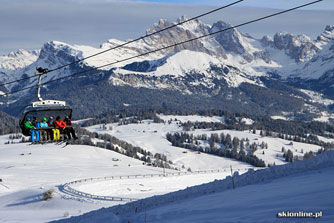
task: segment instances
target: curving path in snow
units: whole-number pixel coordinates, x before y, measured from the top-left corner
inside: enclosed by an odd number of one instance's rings
[[[205,183],[220,179],[223,179],[227,176],[231,175],[231,169],[225,168],[227,169],[206,170],[190,172],[171,172],[155,174],[130,175],[114,176],[95,178],[91,178],[73,181],[62,185],[59,189],[60,191],[69,195],[96,200],[108,201],[129,202],[156,195],[167,194],[165,193],[184,189],[188,187]],[[248,171],[248,168],[240,168],[235,170],[242,173]]]

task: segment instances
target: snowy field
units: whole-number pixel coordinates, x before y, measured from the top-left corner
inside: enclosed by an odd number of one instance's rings
[[[170,142],[166,138],[167,133],[183,132],[180,122],[182,123],[190,120],[194,121],[215,122],[222,122],[223,118],[219,117],[185,116],[168,116],[160,115],[159,117],[167,122],[165,123],[154,123],[148,119],[139,124],[118,125],[118,123],[107,124],[105,130],[98,125],[87,127],[88,131],[112,135],[131,144],[142,148],[153,153],[165,154],[169,160],[173,161],[174,164],[180,167],[183,165],[189,167],[193,170],[204,169],[228,168],[230,165],[238,167],[250,167],[245,163],[241,163],[235,160],[227,159],[220,157],[204,154],[198,154],[182,148],[172,146]],[[237,137],[240,139],[249,139],[250,144],[255,143],[260,146],[263,142],[268,144],[268,149],[259,149],[254,153],[267,164],[281,165],[286,163],[283,156],[282,147],[284,147],[286,151],[290,149],[297,157],[303,157],[305,153],[310,151],[317,152],[321,147],[316,145],[294,142],[278,138],[270,137],[262,137],[259,130],[254,134],[248,131],[221,130],[213,131],[206,129],[199,129],[187,132],[188,134],[199,135],[206,134],[209,138],[212,133],[222,134],[230,134],[232,138]],[[169,125],[168,120],[173,120]],[[250,123],[251,119],[246,121]],[[112,130],[108,130],[111,126]]]
[[[140,124],[136,124],[122,125],[120,126],[116,123],[106,125],[106,130],[101,129],[99,125],[91,126],[86,129],[92,132],[96,132],[102,134],[110,134],[135,146],[138,146],[152,153],[153,154],[158,153],[166,155],[168,160],[171,160],[176,166],[180,167],[184,166],[193,170],[214,169],[229,168],[231,165],[235,168],[249,168],[253,166],[245,163],[230,159],[207,154],[194,152],[181,148],[172,146],[170,142],[166,138],[166,134],[169,132],[173,133],[182,131],[182,129],[175,121],[170,124],[156,123],[148,120]],[[108,130],[110,126],[113,130]]]
[[[227,176],[230,175],[230,171],[226,170],[226,171],[215,173],[194,174],[181,176],[170,176],[166,177],[162,176],[130,178],[131,179],[122,179],[104,180],[96,182],[85,182],[81,185],[74,185],[72,188],[79,191],[100,196],[111,196],[127,198],[140,199],[157,195],[165,194],[169,192],[177,191],[188,187],[210,182],[214,179],[223,179]]]
[[[8,135],[0,137],[0,180],[0,222],[29,222],[33,223],[46,222],[70,216],[78,215],[104,207],[108,207],[126,203],[122,201],[111,201],[99,200],[67,193],[63,189],[63,185],[70,182],[83,179],[149,174],[155,175],[164,173],[163,169],[143,165],[141,161],[107,150],[89,146],[70,145],[64,148],[60,145],[49,144],[45,145],[13,144],[3,144],[8,141]],[[231,173],[227,170],[219,173],[196,174],[192,175],[169,177],[156,177],[137,180],[112,180],[89,181],[71,186],[75,189],[87,193],[108,196],[144,198],[150,196],[176,191],[190,186],[197,185],[224,178]],[[48,190],[54,190],[54,197],[49,201],[43,201],[43,193]],[[176,173],[176,171],[165,169],[166,173]],[[249,168],[244,168],[243,173]]]
[[[106,222],[106,217],[114,222],[143,222],[145,216],[152,222],[219,222],[222,218],[220,210],[231,211],[226,215],[230,222],[245,222],[242,217],[250,213],[247,209],[260,199],[261,203],[248,210],[259,212],[259,208],[265,208],[249,219],[254,219],[258,217],[264,217],[263,222],[273,222],[268,220],[279,207],[296,208],[300,203],[293,201],[295,195],[303,199],[299,202],[332,197],[334,191],[329,188],[333,183],[332,167],[320,171],[302,174],[302,169],[296,177],[289,177],[278,181],[275,177],[267,183],[238,188],[232,191],[225,191],[224,185],[217,188],[206,188],[204,184],[214,181],[214,185],[220,182],[231,182],[231,178],[221,181],[231,174],[230,167],[242,174],[253,168],[249,164],[230,159],[202,153],[192,152],[183,148],[173,147],[166,137],[166,133],[183,132],[180,122],[195,121],[224,122],[223,118],[219,117],[181,116],[161,116],[167,123],[157,123],[147,120],[140,124],[119,125],[116,123],[108,124],[105,131],[99,125],[88,127],[89,131],[109,134],[151,152],[164,154],[176,167],[182,167],[181,172],[169,169],[164,169],[143,165],[142,161],[131,158],[112,151],[91,146],[71,145],[67,146],[51,144],[40,145],[20,144],[4,144],[9,141],[9,135],[0,136],[0,222],[12,223],[21,222],[35,223],[52,221],[79,215],[103,208],[117,208],[119,204],[127,205],[130,199],[146,202],[146,199],[157,199],[161,196],[170,196],[166,193],[176,194],[178,201],[172,205],[167,204],[157,210],[149,208],[152,203],[148,203],[147,212],[142,212],[136,215],[129,212],[117,217],[103,214],[97,216],[93,213],[88,213],[95,218],[82,222]],[[302,155],[306,152],[319,150],[318,146],[294,142],[271,137],[262,137],[257,133],[228,130],[213,131],[203,129],[187,132],[195,135],[217,133],[229,134],[233,137],[248,138],[250,143],[268,143],[268,149],[258,150],[255,155],[269,163],[285,164],[281,150],[282,146],[293,151],[295,155]],[[270,201],[277,200],[281,196],[292,196],[282,203],[275,202],[274,208],[264,209],[270,206]],[[48,201],[43,201],[43,193],[49,190],[53,190],[53,198]],[[326,203],[313,203],[319,206],[319,210],[330,211]],[[186,193],[198,187],[203,188],[196,196]],[[300,190],[294,185],[305,185],[305,189]],[[207,196],[199,197],[201,193],[215,193]],[[111,200],[103,197],[121,198],[124,200]],[[318,211],[312,209],[305,206],[305,210]],[[284,164],[276,168],[285,168]],[[192,172],[187,172],[187,168],[191,168]],[[326,177],[330,179],[322,183]],[[314,183],[311,178],[315,179]]]

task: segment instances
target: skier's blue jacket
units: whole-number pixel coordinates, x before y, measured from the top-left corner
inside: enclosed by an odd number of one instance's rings
[[[44,122],[41,122],[40,125],[40,127],[45,128],[43,127],[48,127],[48,123]]]

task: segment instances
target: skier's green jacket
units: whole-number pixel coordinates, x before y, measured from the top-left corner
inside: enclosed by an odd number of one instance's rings
[[[25,128],[27,129],[31,129],[36,128],[28,121],[27,120],[24,124]]]

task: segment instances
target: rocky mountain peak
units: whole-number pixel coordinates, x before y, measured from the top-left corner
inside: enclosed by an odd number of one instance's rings
[[[245,35],[244,35],[237,30],[238,29],[232,28],[231,24],[221,21],[214,23],[210,31],[211,33],[216,32],[220,30],[226,30],[226,31],[219,33],[215,36],[216,41],[228,52],[239,54],[241,54],[247,62],[251,62],[254,58],[254,56],[247,50],[250,48],[249,45],[245,39]]]
[[[268,35],[265,35],[260,41],[261,43],[264,47],[273,46],[274,41],[272,37]]]
[[[324,32],[319,36],[318,35],[317,41],[327,42],[334,41],[334,25],[327,25],[325,28]]]
[[[242,44],[241,38],[242,38],[241,34],[235,29],[230,29],[216,35],[215,39],[221,44],[226,51],[231,52],[242,54],[245,52],[245,48]],[[212,27],[211,32],[215,32],[221,30],[227,29],[232,27],[231,24],[221,21],[214,23]]]
[[[41,49],[41,53],[53,51],[57,51],[61,50],[70,52],[71,51],[74,49],[74,46],[63,42],[57,41],[48,41],[43,45]]]
[[[328,25],[325,27],[325,31],[332,32],[334,31],[334,25]]]
[[[204,24],[204,23],[199,20],[200,19],[196,19],[186,22],[184,21],[190,20],[191,18],[185,15],[182,16],[179,17],[179,19],[178,17],[175,23],[174,24],[180,23],[185,22],[183,25],[191,24],[199,26],[203,24]],[[208,25],[205,24],[207,27]],[[181,26],[182,28],[182,25]]]
[[[281,49],[279,50],[290,48],[288,47],[295,46],[299,46],[304,45],[308,43],[312,43],[312,42],[311,38],[305,35],[299,35],[295,36],[292,34],[285,32],[280,32],[275,34],[274,39],[275,44],[276,48]]]
[[[167,20],[165,19],[161,19],[157,22],[159,23],[154,23],[152,27],[146,31],[146,33],[147,35],[158,31],[165,28],[174,25]]]
[[[185,15],[180,16],[182,17],[177,18],[177,23],[180,23],[190,19],[191,18]],[[197,19],[194,21],[198,22],[200,20]]]
[[[311,39],[311,38],[305,35],[298,35],[296,36],[292,34],[284,32],[279,32],[274,35],[274,38],[272,43],[268,43],[280,50],[284,50],[287,55],[288,55],[297,62],[301,62],[306,61],[310,59],[316,54],[320,51],[320,50]]]
[[[157,47],[161,47],[178,43],[183,42],[190,39],[193,39],[201,35],[209,33],[210,26],[205,24],[198,20],[193,20],[180,25],[156,34],[150,37],[144,39],[143,42],[146,46],[146,48],[151,48],[156,49]],[[225,53],[222,49],[214,50],[210,50],[204,45],[203,40],[199,39],[180,45],[164,50],[162,54],[166,55],[184,50],[188,50],[207,53],[225,57]],[[189,18],[185,16],[179,17],[176,23],[172,23],[164,19],[159,20],[159,22],[154,24],[148,31],[147,29],[147,34],[150,34],[184,21],[189,20]]]
[[[33,55],[38,56],[39,52],[38,50],[34,50],[30,51],[23,49],[19,49],[19,50],[15,52],[11,52],[6,56],[9,57],[15,58],[19,57],[23,55]]]
[[[198,36],[208,34],[211,27],[208,25],[204,23],[197,19],[186,22],[185,21],[189,20],[190,18],[186,16],[182,16],[178,18],[176,22],[177,23],[185,22],[180,26],[179,27],[189,31],[193,33]]]
[[[77,50],[75,50],[75,47],[71,45],[58,41],[50,41],[46,43],[45,43],[42,48],[38,59],[41,64],[42,60],[49,68],[57,64],[63,64],[74,61],[80,52]]]

